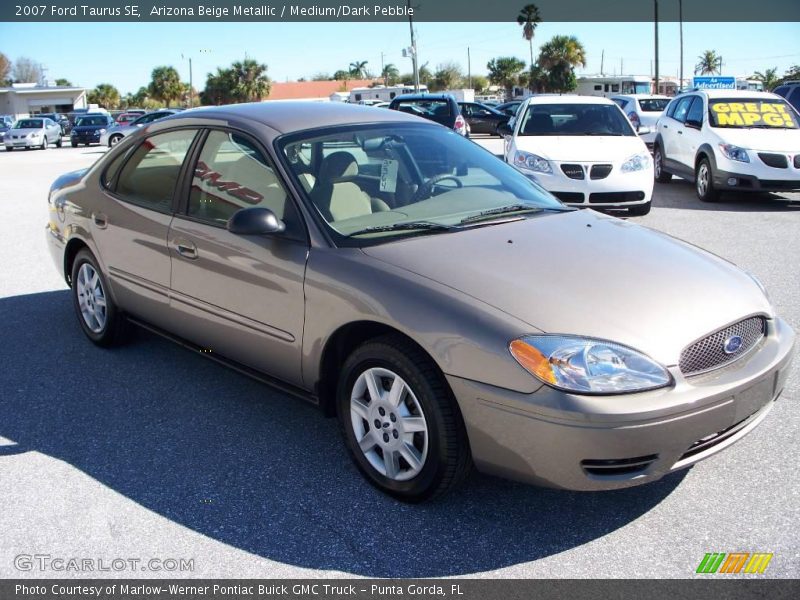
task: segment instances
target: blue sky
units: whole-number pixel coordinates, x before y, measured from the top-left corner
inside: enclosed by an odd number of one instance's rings
[[[167,64],[176,67],[185,81],[189,79],[188,62],[180,56],[193,56],[194,87],[203,89],[206,74],[246,55],[268,64],[270,77],[278,81],[292,80],[322,71],[332,73],[356,60],[368,60],[370,70],[380,71],[382,51],[386,62],[394,63],[403,72],[411,72],[411,60],[401,56],[402,48],[409,45],[409,23],[0,23],[0,50],[12,60],[25,55],[45,65],[48,78],[64,77],[81,86],[92,87],[103,82],[113,83],[123,94],[148,83],[153,66]],[[725,75],[746,75],[776,66],[780,75],[791,65],[800,63],[800,23],[684,23],[684,74],[690,77],[700,52],[712,48],[723,56]],[[508,54],[529,61],[529,49],[517,23],[416,23],[420,59],[431,67],[449,60],[459,63],[466,72],[468,45],[471,52],[473,74],[485,74],[488,59]],[[653,23],[541,23],[535,35],[534,48],[556,34],[576,35],[587,49],[589,66],[582,72],[599,73],[602,51],[605,55],[604,69],[607,74],[623,69],[626,74],[650,74],[653,55]],[[678,24],[660,23],[661,75],[677,75],[679,65]]]

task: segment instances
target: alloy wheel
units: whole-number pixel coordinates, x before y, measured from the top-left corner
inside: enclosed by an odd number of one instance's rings
[[[355,380],[350,397],[350,417],[353,430],[360,449],[373,468],[383,476],[396,481],[408,481],[421,472],[427,457],[429,441],[428,426],[419,401],[409,386],[399,375],[388,369],[375,367],[367,369]]]
[[[94,333],[102,332],[106,324],[106,296],[99,275],[90,263],[84,263],[80,267],[76,283],[77,287],[78,302],[82,317],[87,327]]]
[[[704,197],[707,195],[709,183],[709,171],[707,166],[704,162],[699,167],[696,179],[697,192],[700,197]]]

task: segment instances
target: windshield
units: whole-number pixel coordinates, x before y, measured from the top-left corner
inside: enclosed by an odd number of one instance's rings
[[[442,100],[402,100],[397,103],[397,110],[418,116],[433,117],[444,117],[451,116],[451,110],[449,102]]]
[[[91,126],[106,125],[107,121],[106,117],[98,116],[92,116],[88,117],[81,117],[77,119],[76,126]]]
[[[522,119],[519,135],[524,136],[580,136],[587,135],[610,136],[632,136],[636,135],[629,122],[617,105],[569,103],[565,104],[531,104]]]
[[[663,112],[670,101],[667,97],[666,99],[639,99],[639,103],[640,107],[643,112]]]
[[[14,126],[15,129],[39,129],[43,127],[43,119],[23,119],[18,121]]]
[[[399,236],[430,234],[437,231],[452,231],[503,219],[515,214],[526,214],[544,210],[566,210],[562,204],[519,172],[476,144],[445,128],[415,124],[393,123],[384,125],[362,125],[339,129],[336,133],[306,132],[282,138],[279,150],[297,181],[332,232],[334,239],[341,245],[361,245],[393,239]]]
[[[776,98],[758,99],[715,99],[709,101],[709,119],[712,127],[725,128],[758,128],[797,129],[799,125],[797,116],[785,101]]]

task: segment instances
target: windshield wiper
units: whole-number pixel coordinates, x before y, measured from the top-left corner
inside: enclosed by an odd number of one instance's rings
[[[533,207],[529,205],[521,204],[516,204],[483,211],[479,213],[466,217],[458,223],[463,224],[481,221],[503,215],[518,215],[541,212],[546,209],[539,207]]]
[[[390,224],[386,225],[374,226],[362,229],[349,234],[349,236],[371,233],[411,230],[444,231],[453,230],[452,226],[432,222],[422,221],[404,222]]]

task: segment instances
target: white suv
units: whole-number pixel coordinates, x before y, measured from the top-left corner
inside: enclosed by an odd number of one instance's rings
[[[724,90],[701,90],[682,94],[673,99],[658,122],[653,153],[655,180],[666,184],[674,174],[694,182],[698,197],[703,201],[715,201],[722,190],[763,192],[800,191],[800,119],[796,111],[780,96],[763,92]]]

